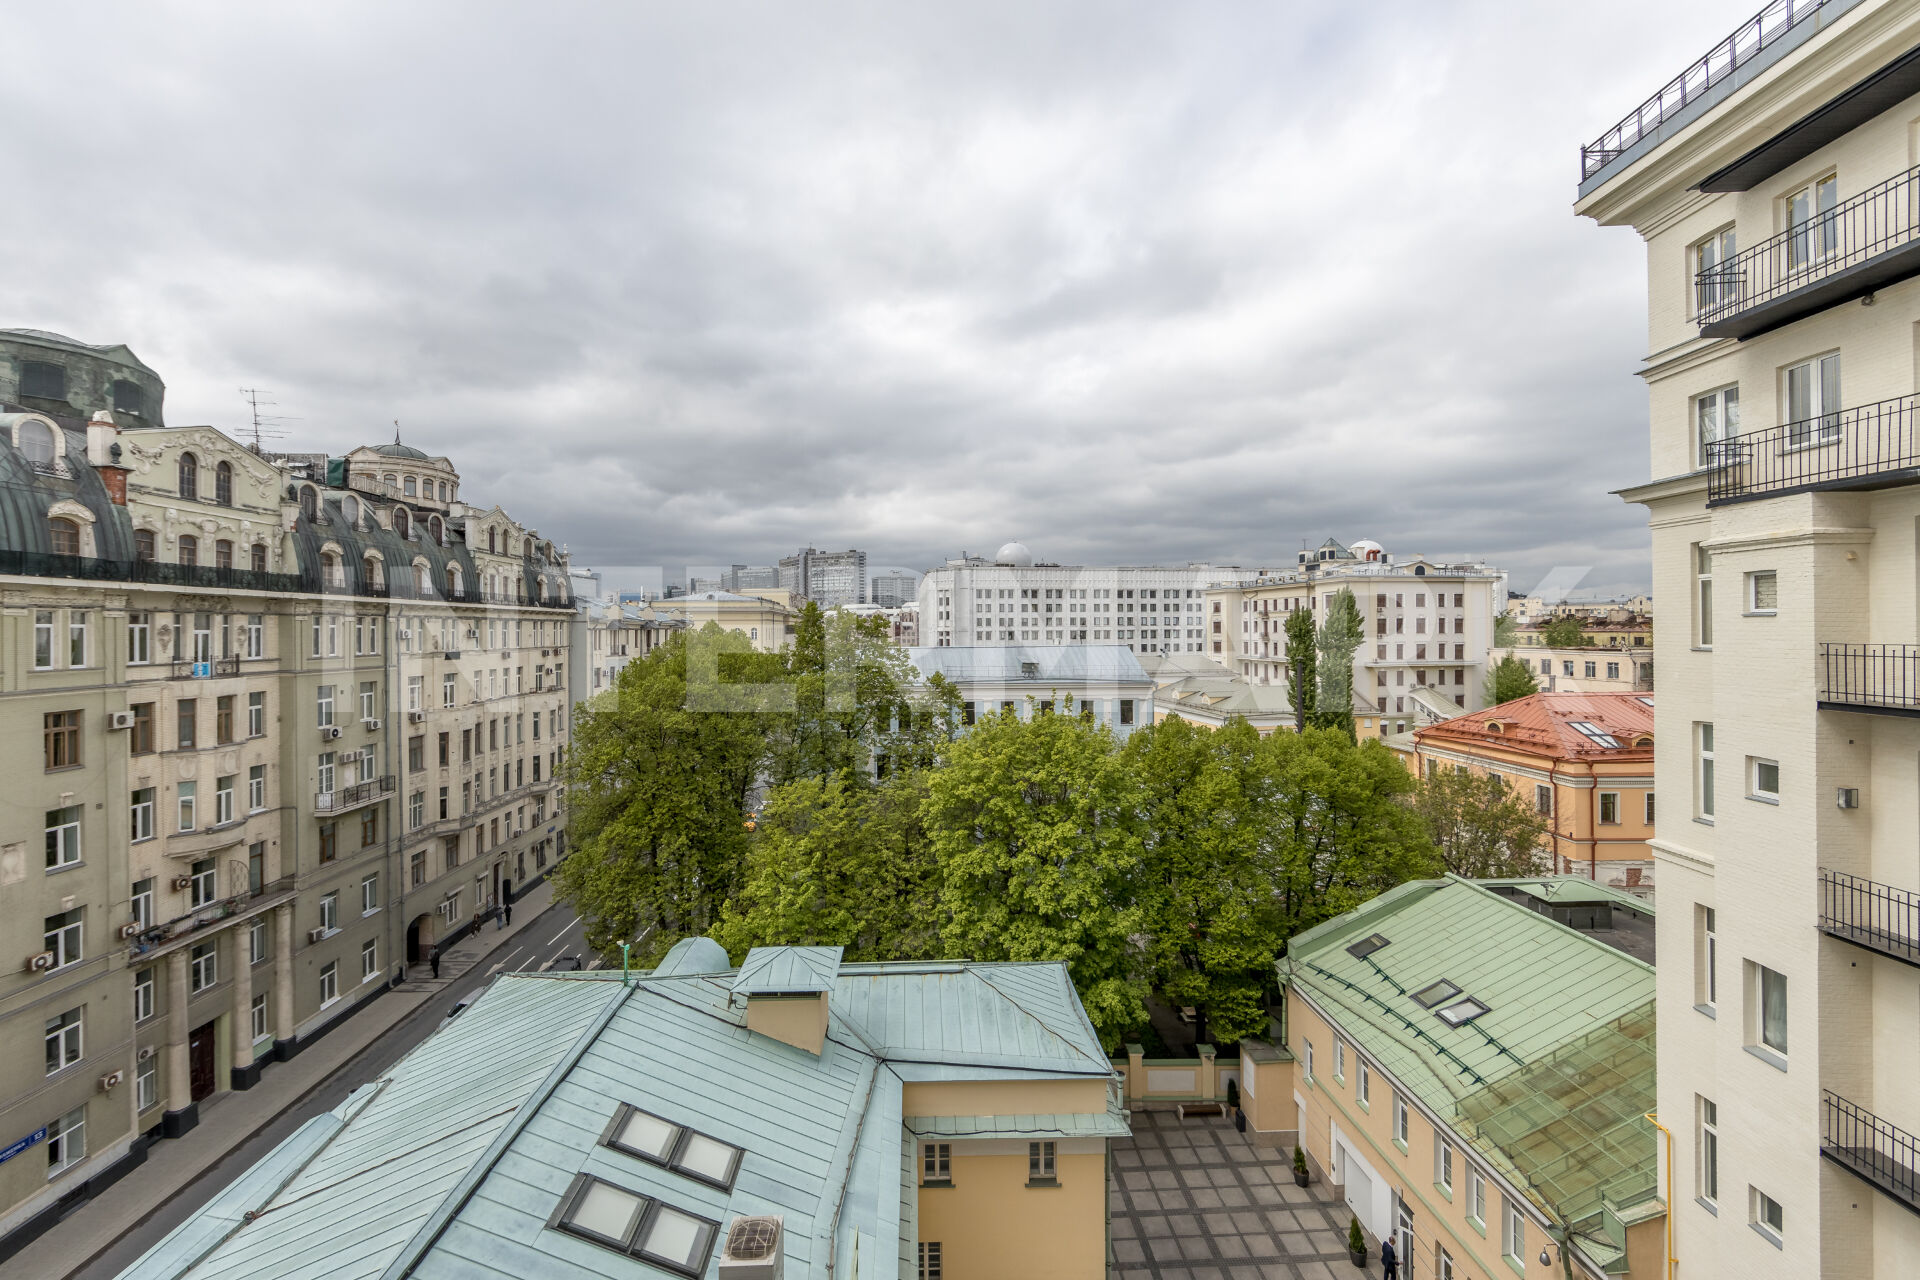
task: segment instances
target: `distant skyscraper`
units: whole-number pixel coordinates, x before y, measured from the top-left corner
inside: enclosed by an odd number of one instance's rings
[[[808,547],[779,561],[779,587],[826,607],[842,604],[867,604],[866,552],[852,549],[840,552],[824,552]]]
[[[884,607],[894,608],[915,601],[920,576],[909,572],[897,572],[875,575],[870,581],[870,592],[872,603]]]

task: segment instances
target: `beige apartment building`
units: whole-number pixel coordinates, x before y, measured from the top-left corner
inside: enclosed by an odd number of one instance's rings
[[[567,730],[566,670],[571,616],[564,557],[502,511],[464,503],[451,463],[395,442],[337,456],[260,454],[212,428],[159,426],[163,386],[123,348],[96,348],[38,332],[0,332],[0,664],[0,854],[0,929],[22,946],[0,983],[0,1253],[10,1253],[106,1183],[137,1169],[149,1142],[192,1129],[210,1096],[254,1085],[266,1064],[287,1059],[404,976],[430,947],[474,926],[478,914],[546,870],[563,850],[557,769]]]
[[[1217,583],[1205,590],[1206,652],[1217,662],[1253,685],[1287,684],[1285,625],[1289,613],[1310,610],[1317,628],[1332,597],[1345,588],[1353,591],[1366,632],[1352,662],[1357,732],[1377,737],[1409,731],[1416,723],[1415,689],[1431,689],[1463,710],[1480,708],[1495,618],[1505,602],[1505,572],[1482,564],[1448,564],[1417,556],[1398,561],[1376,543],[1363,539],[1346,548],[1330,538],[1317,549],[1301,551],[1296,569]]]
[[[1606,226],[1632,226],[1647,242],[1651,480],[1624,493],[1651,514],[1655,598],[1686,603],[1656,636],[1660,681],[1655,754],[1659,806],[1659,1117],[1674,1137],[1669,1181],[1681,1276],[1887,1278],[1920,1274],[1920,843],[1920,452],[1914,433],[1920,360],[1920,5],[1883,0],[1806,0],[1769,5],[1583,153],[1578,212]]]

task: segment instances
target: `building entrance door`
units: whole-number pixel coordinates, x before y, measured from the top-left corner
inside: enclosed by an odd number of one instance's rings
[[[1396,1192],[1397,1216],[1395,1235],[1395,1244],[1402,1280],[1414,1280],[1414,1215],[1409,1205]]]
[[[190,1095],[192,1100],[197,1102],[211,1095],[216,1088],[216,1022],[209,1022],[189,1032]]]

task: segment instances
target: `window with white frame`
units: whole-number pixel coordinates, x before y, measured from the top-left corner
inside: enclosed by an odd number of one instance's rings
[[[143,665],[151,662],[152,613],[148,612],[131,612],[127,615],[128,665]]]
[[[1715,770],[1714,727],[1712,723],[1700,722],[1695,725],[1697,761],[1696,770],[1696,810],[1699,817],[1711,821],[1715,812]]]
[[[1524,1216],[1512,1202],[1503,1200],[1502,1253],[1510,1263],[1516,1263],[1524,1270],[1527,1261],[1526,1242],[1526,1224]]]
[[[1691,260],[1696,292],[1696,314],[1711,312],[1739,297],[1739,279],[1731,265],[1736,254],[1736,236],[1734,227],[1728,226],[1692,246]]]
[[[1777,1246],[1782,1246],[1784,1241],[1784,1210],[1780,1203],[1756,1187],[1750,1187],[1751,1209],[1751,1223],[1758,1232]]]
[[[1698,941],[1696,949],[1696,1003],[1711,1012],[1717,1005],[1717,953],[1716,914],[1714,908],[1696,904],[1696,930]]]
[[[86,1107],[84,1103],[48,1125],[47,1142],[48,1177],[52,1178],[80,1163],[86,1156]]]
[[[369,915],[379,910],[378,874],[374,874],[364,877],[361,883],[362,915]]]
[[[1724,461],[1724,443],[1739,435],[1739,387],[1731,385],[1697,396],[1694,401],[1694,415],[1696,446],[1696,467],[1708,467]]]
[[[379,975],[377,940],[369,939],[363,943],[361,950],[362,983],[374,981]]]
[[[943,1261],[943,1243],[936,1241],[918,1243],[918,1280],[944,1280]]]
[[[1700,1096],[1697,1100],[1699,1124],[1697,1159],[1697,1194],[1701,1200],[1711,1205],[1718,1202],[1718,1157],[1717,1104]]]
[[[1749,1019],[1748,1042],[1783,1056],[1788,1052],[1788,989],[1786,976],[1764,965],[1747,961]]]
[[[334,705],[334,689],[332,685],[319,685],[316,691],[316,724],[321,727],[333,725]]]
[[[1785,372],[1785,401],[1788,426],[1784,442],[1788,448],[1829,443],[1839,438],[1841,401],[1840,382],[1840,355],[1832,353],[1788,367]]]
[[[1787,264],[1790,270],[1799,270],[1823,261],[1837,250],[1837,227],[1834,215],[1837,204],[1837,175],[1828,175],[1799,188],[1782,199],[1781,213],[1787,234]]]
[[[154,968],[150,967],[136,972],[133,982],[133,1016],[136,1023],[143,1022],[154,1015],[156,985]]]
[[[80,830],[82,808],[76,804],[45,812],[45,866],[47,870],[54,870],[78,864],[82,857]]]
[[[264,657],[264,616],[260,614],[247,615],[244,631],[244,656],[249,659],[258,659]]]
[[[1467,1210],[1468,1217],[1484,1235],[1487,1221],[1487,1185],[1485,1177],[1475,1168],[1469,1165],[1467,1179],[1468,1183]]]
[[[951,1181],[951,1143],[922,1143],[922,1183],[946,1183]]]
[[[51,1075],[79,1062],[84,1055],[83,1012],[76,1007],[45,1021],[45,1074]]]
[[[1776,570],[1766,570],[1746,573],[1746,612],[1751,615],[1772,615],[1777,613],[1778,587]]]
[[[329,961],[320,971],[320,1003],[323,1008],[329,1006],[338,999],[338,985],[337,962]]]
[[[250,765],[248,781],[248,807],[250,812],[258,812],[266,809],[266,765]]]
[[[46,670],[54,667],[55,643],[55,616],[53,610],[38,610],[34,612],[33,668],[39,670]]]
[[[218,978],[217,944],[211,942],[194,945],[191,951],[189,964],[190,992],[197,993],[216,985]]]
[[[1305,1080],[1311,1082],[1315,1079],[1314,1066],[1314,1048],[1311,1040],[1303,1039],[1303,1052],[1302,1059]]]
[[[268,998],[265,992],[252,996],[250,1011],[250,1034],[253,1041],[258,1041],[268,1037]]]
[[[1454,1152],[1450,1144],[1443,1140],[1437,1140],[1435,1151],[1435,1184],[1451,1198],[1454,1180]]]
[[[1371,1078],[1369,1066],[1363,1061],[1359,1061],[1357,1065],[1356,1082],[1356,1098],[1363,1109],[1370,1108],[1370,1086]]]
[[[181,832],[190,832],[195,829],[196,819],[197,784],[190,781],[176,782],[177,814],[177,829]]]
[[[1769,801],[1779,801],[1780,771],[1778,762],[1758,757],[1748,757],[1749,796],[1754,799]]]
[[[1393,1139],[1404,1151],[1409,1143],[1409,1109],[1404,1097],[1395,1091],[1393,1098],[1392,1133]]]
[[[320,898],[320,927],[329,934],[338,929],[338,891],[327,893]]]
[[[1620,823],[1619,792],[1599,792],[1598,797],[1598,820],[1599,824],[1616,825]]]
[[[1054,1181],[1056,1177],[1056,1143],[1052,1141],[1032,1141],[1028,1143],[1029,1173],[1028,1179],[1029,1183]]]
[[[157,1075],[159,1058],[157,1053],[148,1056],[136,1064],[136,1109],[143,1113],[151,1109],[157,1103]]]
[[[1346,1047],[1343,1041],[1336,1037],[1333,1042],[1333,1070],[1334,1078],[1338,1081],[1344,1082],[1345,1074]]]
[[[84,910],[77,908],[44,918],[43,949],[53,956],[52,969],[57,970],[79,962],[83,957],[82,947]]]
[[[223,825],[233,822],[235,818],[235,776],[227,775],[216,778],[214,824]]]
[[[264,961],[267,955],[267,924],[264,917],[251,922],[248,932],[248,960],[250,965],[256,965]]]
[[[1696,585],[1696,647],[1709,650],[1713,644],[1713,594],[1712,551],[1703,544],[1694,544],[1694,554]]]
[[[131,791],[129,812],[130,822],[130,840],[134,842],[153,839],[155,832],[156,788],[148,787]]]
[[[207,858],[192,862],[189,871],[189,907],[195,910],[213,904],[216,892],[217,859]]]

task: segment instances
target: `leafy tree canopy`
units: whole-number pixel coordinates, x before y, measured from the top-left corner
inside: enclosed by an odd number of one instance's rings
[[[1530,799],[1521,797],[1507,783],[1492,776],[1438,766],[1419,782],[1413,805],[1448,872],[1472,878],[1525,876],[1543,873],[1550,865],[1546,846],[1551,830]]]
[[[1489,672],[1486,681],[1485,696],[1488,705],[1496,705],[1529,696],[1539,691],[1537,679],[1526,660],[1511,655],[1501,659]]]
[[[1579,619],[1571,615],[1561,615],[1553,618],[1544,626],[1541,633],[1543,645],[1556,648],[1589,647],[1595,645],[1592,637],[1583,632]]]

